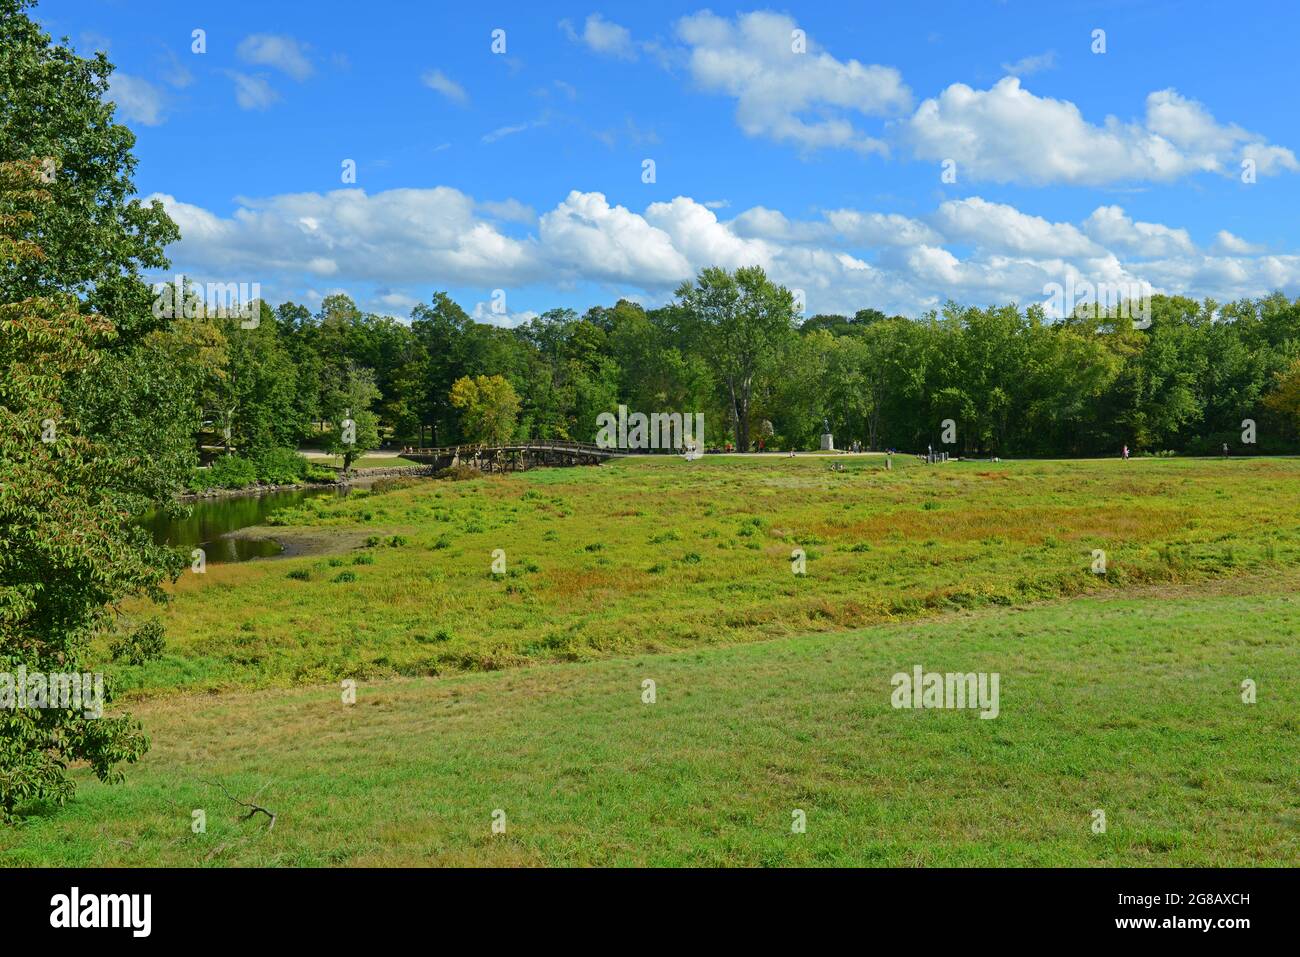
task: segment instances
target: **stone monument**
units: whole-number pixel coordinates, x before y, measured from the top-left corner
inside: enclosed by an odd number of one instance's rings
[[[830,429],[828,421],[824,419],[823,428],[823,432],[820,438],[820,447],[822,451],[834,451],[833,436]]]

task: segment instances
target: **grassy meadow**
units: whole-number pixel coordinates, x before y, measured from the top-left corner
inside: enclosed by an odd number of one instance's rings
[[[0,833],[0,864],[129,865],[1160,865],[1293,864],[1300,859],[1300,512],[1300,460],[1282,459],[957,463],[928,467],[906,458],[843,457],[844,473],[808,458],[638,459],[461,481],[401,480],[278,513],[272,534],[311,545],[316,554],[209,567],[181,578],[164,613],[169,646],[164,659],[136,667],[105,664],[154,745],[121,785],[103,786],[80,770],[78,796],[64,808],[35,807],[22,826]],[[982,721],[975,711],[893,709],[890,676],[919,664],[928,670],[1001,673],[1000,716]],[[219,787],[277,812],[246,819]],[[340,681],[357,680],[355,705],[341,702]],[[191,832],[193,810],[206,810],[207,833]],[[1259,701],[1243,704],[1241,683],[1255,681]],[[1107,832],[1092,833],[1092,811],[1105,810]],[[1106,575],[1093,574],[1094,549],[1106,552]],[[793,574],[792,550],[804,551],[806,574]],[[793,811],[806,814],[806,833],[791,832]],[[644,680],[655,681],[656,702],[642,702]],[[505,574],[492,573],[495,549],[505,552]],[[505,812],[505,834],[490,828],[496,809]]]
[[[354,706],[343,705],[337,686],[155,699],[136,708],[154,737],[154,750],[115,787],[83,780],[76,801],[0,836],[0,863],[84,865],[426,865],[1288,865],[1300,860],[1300,677],[1296,648],[1300,577],[1292,574],[1045,603],[1026,609],[996,608],[831,634],[452,677],[362,681]],[[970,711],[895,711],[890,705],[890,674],[913,666],[1001,671],[1001,714],[983,721]],[[261,814],[247,821],[216,785],[278,814],[272,831]],[[1256,705],[1242,704],[1238,686],[1249,675],[1260,688]],[[207,833],[191,832],[193,809],[207,812]],[[656,681],[656,702],[642,703],[642,681]],[[794,810],[806,813],[806,833],[791,833]],[[1092,811],[1107,815],[1106,833],[1092,833]],[[505,812],[505,833],[491,832],[492,813]]]
[[[363,455],[353,462],[353,468],[359,469],[374,468],[388,468],[416,466],[422,463],[399,456],[389,455]],[[344,467],[344,458],[340,455],[319,455],[309,457],[310,462],[339,469]]]
[[[320,496],[278,516],[270,533],[323,550],[312,556],[217,566],[183,576],[164,615],[170,646],[164,660],[119,672],[119,685],[137,694],[217,690],[395,676],[443,675],[551,661],[576,661],[838,630],[958,609],[1021,603],[1148,583],[1193,581],[1300,563],[1300,518],[1285,502],[1300,503],[1300,461],[1277,459],[922,464],[896,457],[892,472],[877,457],[844,458],[846,472],[831,471],[824,458],[724,458],[691,463],[666,457],[615,461],[599,467],[542,470],[466,481],[391,483],[341,499]],[[1106,551],[1106,576],[1092,574],[1094,548]],[[793,574],[793,550],[805,553],[806,574]],[[493,574],[493,551],[504,551],[505,574]]]

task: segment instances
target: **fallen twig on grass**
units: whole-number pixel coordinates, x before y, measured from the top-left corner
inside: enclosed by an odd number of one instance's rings
[[[277,818],[276,813],[252,801],[244,801],[237,798],[228,791],[224,785],[219,782],[200,781],[202,783],[217,787],[231,801],[241,806],[249,809],[242,819],[246,821],[259,813],[264,814],[269,818],[268,832],[274,829]],[[267,785],[263,785],[261,789],[252,796],[257,798]]]

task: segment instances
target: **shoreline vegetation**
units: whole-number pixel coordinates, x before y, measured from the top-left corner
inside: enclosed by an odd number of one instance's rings
[[[340,474],[328,479],[279,484],[268,484],[258,483],[232,488],[211,487],[202,491],[177,493],[177,501],[192,502],[218,498],[265,494],[281,491],[291,491],[307,489],[352,486],[387,477],[420,477],[433,475],[432,466],[414,464],[406,466],[384,466],[364,468],[354,467],[347,476]]]
[[[364,479],[389,475],[414,475],[429,471],[429,467],[394,455],[361,457],[348,468],[322,463],[319,456],[313,458],[289,448],[277,448],[245,457],[234,454],[220,455],[210,466],[194,468],[189,480],[176,496],[181,502],[226,496],[265,493],[315,487],[348,485]]]

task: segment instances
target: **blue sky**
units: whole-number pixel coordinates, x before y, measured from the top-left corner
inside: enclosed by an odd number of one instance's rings
[[[110,96],[137,137],[139,194],[162,196],[185,234],[172,253],[175,265],[198,280],[259,282],[268,301],[292,299],[315,306],[326,293],[346,290],[366,308],[398,315],[443,288],[486,321],[513,323],[553,306],[585,307],[625,296],[656,305],[701,266],[762,263],[781,283],[804,290],[809,313],[873,307],[915,314],[951,298],[966,302],[1043,301],[1046,283],[1149,283],[1155,290],[1226,299],[1281,289],[1300,295],[1300,254],[1291,228],[1300,214],[1294,5],[1286,3],[1092,2],[811,3],[776,7],[682,3],[545,4],[153,2],[46,0],[35,11],[47,30],[85,52],[105,47],[120,73]],[[205,30],[206,53],[191,52],[193,30]],[[494,290],[504,290],[505,315],[490,311]],[[347,158],[356,161],[356,184],[340,179]],[[497,29],[505,30],[505,53],[491,50]],[[643,182],[643,161],[654,160],[655,182]],[[1254,162],[1254,182],[1243,182],[1243,161]]]

